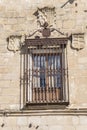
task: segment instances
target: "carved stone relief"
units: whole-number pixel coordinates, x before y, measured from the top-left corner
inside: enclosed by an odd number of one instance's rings
[[[39,8],[36,10],[37,11],[32,14],[35,15],[37,20],[37,30],[36,30],[32,32],[27,35],[25,33],[25,36],[15,36],[13,35],[8,38],[8,43],[7,48],[10,50],[15,52],[21,49],[21,47],[24,43],[25,37],[26,35],[26,38],[34,37],[32,38],[39,37],[46,37],[44,38],[50,37],[53,31],[57,31],[55,32],[61,36],[62,35],[64,36],[65,34],[59,30],[57,29],[56,28],[56,14],[55,7],[45,7],[43,8]]]
[[[55,7],[46,7],[42,8],[39,8],[32,14],[36,16],[37,22],[37,30],[34,31],[30,33],[27,37],[27,38],[37,35],[35,36],[44,37],[51,37],[49,36],[55,37],[59,37],[57,36],[61,37],[64,36],[62,37],[66,37],[66,34],[65,34],[58,29],[56,27],[56,14]],[[54,31],[56,33],[54,36]]]
[[[47,22],[50,28],[51,27],[55,27],[56,25],[56,14],[55,7],[45,7],[43,8],[38,8],[36,12],[34,14],[37,18],[37,24],[38,28],[44,27],[43,26],[46,21]]]
[[[20,50],[21,46],[24,44],[25,36],[11,36],[7,39],[8,41],[8,45],[7,46],[8,50],[13,51],[15,52]]]
[[[51,33],[52,35],[53,31],[55,31],[60,35],[56,35],[63,38],[64,37],[68,37],[67,34],[65,34],[57,29],[56,28],[56,14],[55,7],[45,7],[43,8],[38,8],[36,12],[34,12],[34,14],[37,18],[37,23],[38,25],[37,30],[36,30],[30,34],[28,35],[26,35],[26,34],[22,36],[23,35],[19,36],[13,36],[13,35],[8,38],[8,44],[7,48],[10,50],[15,52],[20,50],[22,45],[23,45],[25,40],[25,35],[27,39],[28,38],[29,38],[33,36],[35,37],[33,38],[38,37],[44,37],[46,38],[52,36]],[[72,48],[76,49],[77,50],[83,49],[85,45],[84,34],[85,33],[78,33],[80,34],[76,33],[78,34],[72,34]],[[37,33],[39,34],[41,35],[37,35]]]
[[[82,33],[78,34],[72,34],[72,48],[76,49],[77,50],[83,49],[85,46],[84,33],[80,34]]]

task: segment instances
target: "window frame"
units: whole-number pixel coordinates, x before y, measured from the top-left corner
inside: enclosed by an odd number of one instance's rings
[[[23,108],[26,109],[45,109],[54,108],[52,109],[57,108],[65,108],[67,104],[68,106],[69,102],[69,90],[68,86],[69,88],[68,83],[68,66],[66,66],[67,76],[66,75],[67,85],[67,90],[64,91],[68,91],[64,93],[67,94],[67,99],[65,99],[65,101],[54,103],[55,102],[47,103],[49,102],[40,103],[36,102],[38,103],[29,103],[28,100],[26,100],[28,97],[26,85],[22,82],[24,81],[23,80],[26,78],[27,79],[27,72],[21,72],[25,74],[24,77],[22,74],[20,84],[22,85],[19,85],[23,87],[20,87],[24,89],[22,91],[23,95],[22,93],[23,104]],[[22,56],[25,55],[24,58],[25,60],[26,58],[25,63],[26,61],[25,65],[26,71],[27,69],[27,64],[26,64],[28,61],[27,56],[28,58],[28,49],[29,51],[28,47],[32,45],[33,47],[36,43],[37,44],[38,41],[39,45],[43,45],[47,43],[50,45],[51,42],[51,45],[53,41],[54,42],[56,43],[57,41],[57,45],[61,45],[59,46],[63,45],[66,46],[68,41],[68,39],[66,38],[46,38],[44,39],[26,39],[25,41],[25,45],[22,46],[21,56],[22,54]],[[63,59],[65,63],[65,61],[67,59]],[[26,80],[26,84],[27,84],[28,81]]]

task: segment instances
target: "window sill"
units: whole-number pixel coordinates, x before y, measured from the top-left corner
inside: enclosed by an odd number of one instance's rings
[[[69,104],[69,102],[60,102],[56,103],[26,103],[26,104],[23,109],[26,110],[43,110],[56,109],[65,109]]]

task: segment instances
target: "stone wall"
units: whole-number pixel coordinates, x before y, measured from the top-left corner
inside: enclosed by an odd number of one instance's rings
[[[21,36],[29,35],[31,34],[40,27],[37,17],[33,14],[38,10],[38,8],[42,9],[46,7],[46,8],[50,9],[55,8],[55,10],[51,17],[49,17],[48,21],[50,26],[52,23],[52,27],[57,29],[64,33],[65,35],[70,36],[72,33],[74,37],[74,34],[83,34],[84,37],[82,41],[82,45],[80,47],[80,40],[79,42],[77,38],[76,46],[72,47],[76,43],[70,40],[68,42],[67,52],[68,62],[69,84],[69,105],[66,110],[67,112],[67,109],[77,109],[75,110],[83,109],[87,109],[87,21],[87,4],[86,0],[69,0],[67,3],[66,0],[31,0],[0,0],[0,109],[1,113],[8,111],[11,112],[16,111],[20,111],[21,106],[20,85],[20,51],[21,51],[18,47],[16,50],[17,44],[15,48],[15,44],[12,46],[14,50],[9,49],[8,42],[8,38],[12,36],[17,38]],[[84,116],[76,115],[72,116],[72,114],[68,116],[67,114],[65,115],[50,116],[52,115],[46,116],[31,116],[31,114],[28,118],[26,114],[23,118],[22,116],[21,118],[22,112],[21,115],[13,116],[15,115],[9,116],[1,115],[0,120],[1,129],[8,130],[21,130],[28,129],[32,130],[37,129],[43,130],[47,129],[64,130],[68,129],[75,130],[82,130],[82,129],[86,130],[87,128],[87,119],[85,115]],[[60,37],[59,33],[55,31],[54,30],[51,37]],[[33,124],[30,127],[29,124]]]
[[[57,116],[53,115],[55,116],[19,116],[15,117],[17,116],[11,117],[13,116],[9,117],[0,118],[0,130],[26,130],[51,130],[55,129],[56,130],[82,130],[84,129],[85,130],[87,129],[87,117],[85,116],[67,116],[61,115],[63,116],[59,115]]]

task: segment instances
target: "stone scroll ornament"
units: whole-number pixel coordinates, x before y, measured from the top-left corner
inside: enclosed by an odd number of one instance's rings
[[[85,46],[85,44],[84,33],[79,33],[81,34],[72,34],[72,48],[78,50],[80,50],[84,48]]]

